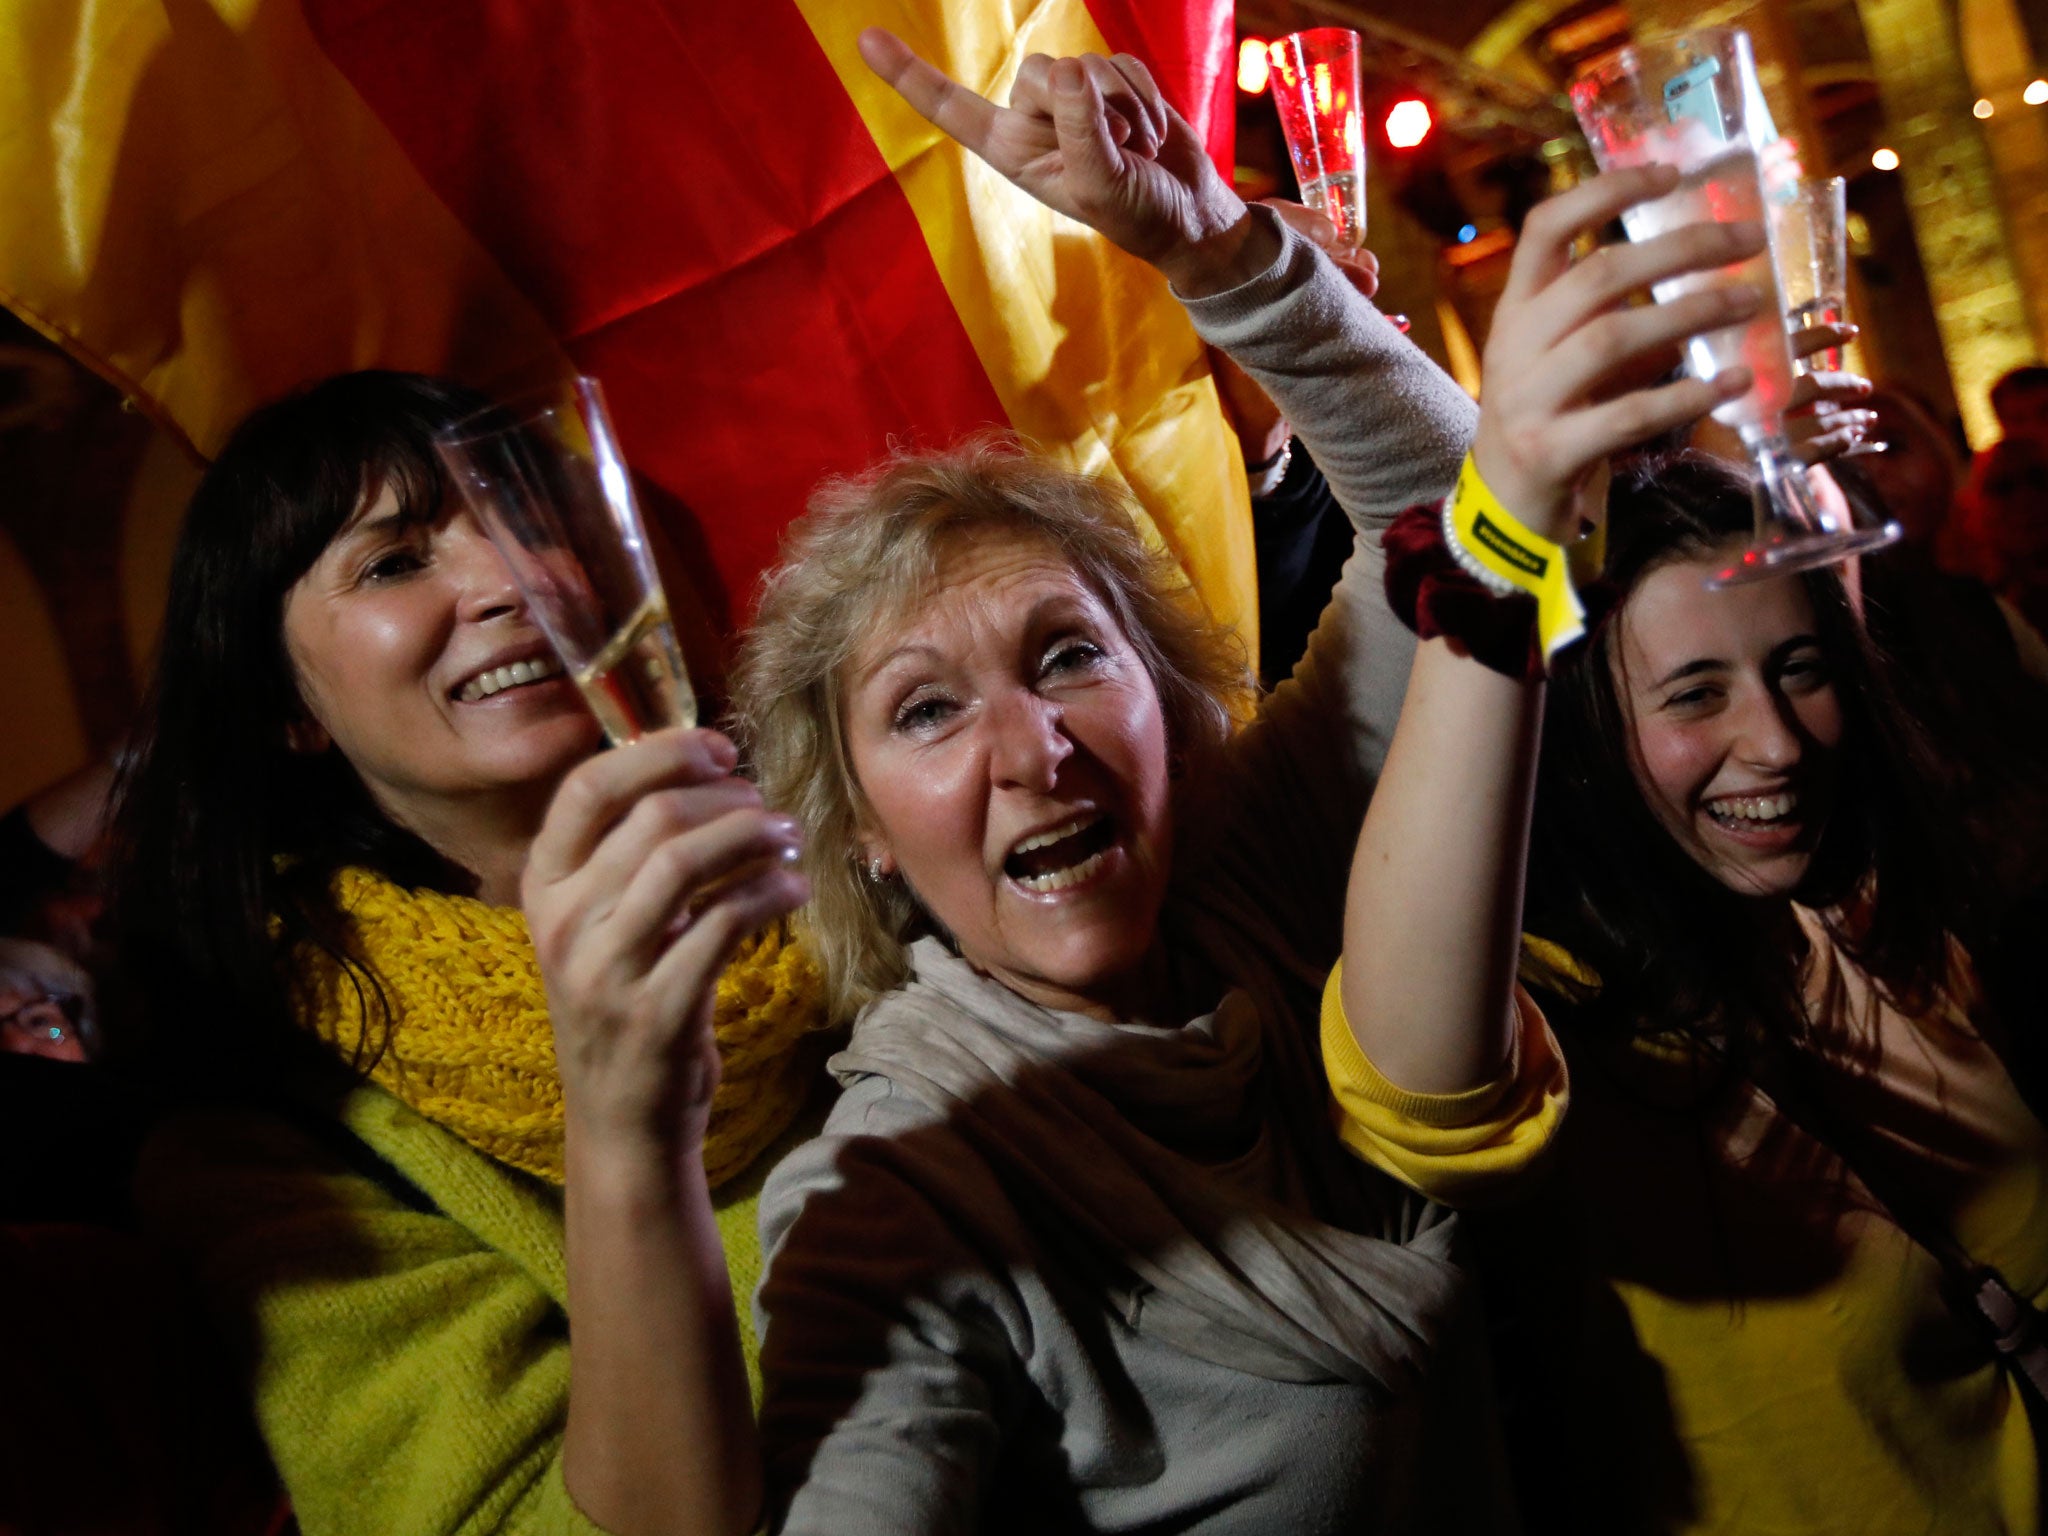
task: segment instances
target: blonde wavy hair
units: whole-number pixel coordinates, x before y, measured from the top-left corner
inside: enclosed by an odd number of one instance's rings
[[[807,831],[804,865],[814,893],[799,922],[823,974],[830,1013],[842,1021],[906,979],[908,943],[922,934],[942,931],[901,880],[873,881],[861,874],[859,836],[869,820],[843,731],[848,669],[870,636],[912,611],[942,585],[947,557],[963,538],[1000,536],[1041,544],[1067,562],[1115,618],[1158,690],[1170,748],[1183,771],[1198,764],[1228,737],[1254,695],[1245,650],[1236,635],[1215,622],[1171,557],[1147,544],[1121,490],[1036,457],[1007,433],[982,433],[940,452],[898,452],[860,476],[827,480],[783,538],[782,561],[769,575],[734,670],[732,733],[751,762],[766,802],[797,817]]]

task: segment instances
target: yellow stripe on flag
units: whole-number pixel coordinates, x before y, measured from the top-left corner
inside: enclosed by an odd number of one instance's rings
[[[1221,411],[1202,345],[1162,276],[1081,226],[1045,208],[915,115],[859,58],[855,40],[866,25],[885,25],[940,68],[998,103],[1004,102],[1023,57],[1109,51],[1081,0],[1047,0],[1021,16],[1005,4],[936,4],[931,0],[880,0],[855,8],[836,0],[795,0],[912,205],[946,289],[1015,429],[1089,474],[1114,473],[1126,483],[1215,616],[1236,628],[1253,657],[1257,654],[1255,557],[1241,453]]]
[[[209,456],[254,405],[319,377],[368,365],[458,372],[482,380],[568,366],[542,318],[425,184],[407,157],[317,45],[298,4],[272,0],[96,0],[7,0],[0,13],[0,179],[10,206],[0,222],[0,302],[53,337]]]

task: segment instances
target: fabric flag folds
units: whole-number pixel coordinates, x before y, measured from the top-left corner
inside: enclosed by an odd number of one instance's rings
[[[750,0],[743,6],[688,0],[408,0],[13,0],[0,10],[0,175],[12,206],[0,226],[0,299],[208,455],[259,402],[328,373],[373,365],[448,372],[485,386],[569,366],[601,377],[649,506],[717,632],[743,621],[755,580],[819,477],[860,468],[895,443],[938,445],[986,424],[1009,425],[1083,470],[1124,480],[1213,610],[1257,650],[1253,560],[1244,482],[1199,343],[1157,274],[1010,187],[917,118],[858,61],[860,28],[885,24],[950,73],[1000,101],[1028,53],[1136,52],[1229,165],[1229,0]]]

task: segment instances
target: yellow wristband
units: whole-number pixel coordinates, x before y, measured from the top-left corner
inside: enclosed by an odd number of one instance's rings
[[[1536,597],[1538,636],[1547,667],[1558,651],[1584,634],[1584,610],[1573,586],[1564,547],[1532,531],[1502,505],[1486,485],[1469,453],[1445,512],[1445,536],[1450,551],[1462,566],[1495,591],[1521,590]]]

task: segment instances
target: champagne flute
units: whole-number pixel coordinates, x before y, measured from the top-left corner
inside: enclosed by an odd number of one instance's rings
[[[1269,82],[1303,203],[1329,217],[1336,230],[1338,248],[1355,251],[1365,246],[1367,223],[1365,184],[1367,161],[1360,62],[1361,35],[1351,28],[1320,27],[1290,34],[1269,44]],[[1388,314],[1387,319],[1404,333],[1411,327],[1405,316]]]
[[[697,724],[696,704],[627,471],[597,380],[578,376],[553,389],[485,409],[447,429],[434,444],[454,486],[502,554],[530,610],[612,743],[623,745],[652,730]]]
[[[1773,197],[1774,248],[1786,305],[1788,331],[1794,334],[1811,325],[1841,325],[1845,320],[1848,261],[1845,178],[1828,177],[1800,180]],[[1844,366],[1843,351],[1838,345],[1793,361],[1796,373],[1837,372]],[[1860,441],[1843,451],[1845,457],[1883,452],[1883,443]]]
[[[1788,329],[1795,332],[1811,325],[1841,325],[1846,318],[1847,254],[1846,223],[1846,180],[1840,177],[1805,179],[1792,184],[1772,202],[1774,249],[1785,301]],[[1796,372],[1839,371],[1843,364],[1841,348],[1835,347],[1794,362]]]
[[[1644,241],[1693,222],[1758,222],[1771,235],[1760,170],[1762,128],[1752,104],[1761,101],[1748,34],[1738,29],[1709,29],[1659,43],[1627,47],[1579,77],[1570,90],[1575,111],[1603,171],[1666,163],[1682,173],[1674,191],[1625,211],[1622,223],[1630,241]],[[1897,525],[1863,529],[1847,523],[1817,503],[1788,441],[1783,420],[1795,383],[1781,292],[1771,250],[1714,271],[1691,273],[1653,285],[1653,297],[1664,303],[1689,293],[1739,283],[1754,285],[1766,302],[1752,321],[1695,336],[1686,343],[1688,366],[1704,380],[1736,366],[1748,366],[1756,379],[1750,390],[1714,409],[1713,418],[1736,431],[1759,473],[1754,538],[1738,559],[1716,574],[1711,585],[1726,585],[1829,564],[1895,541]]]

